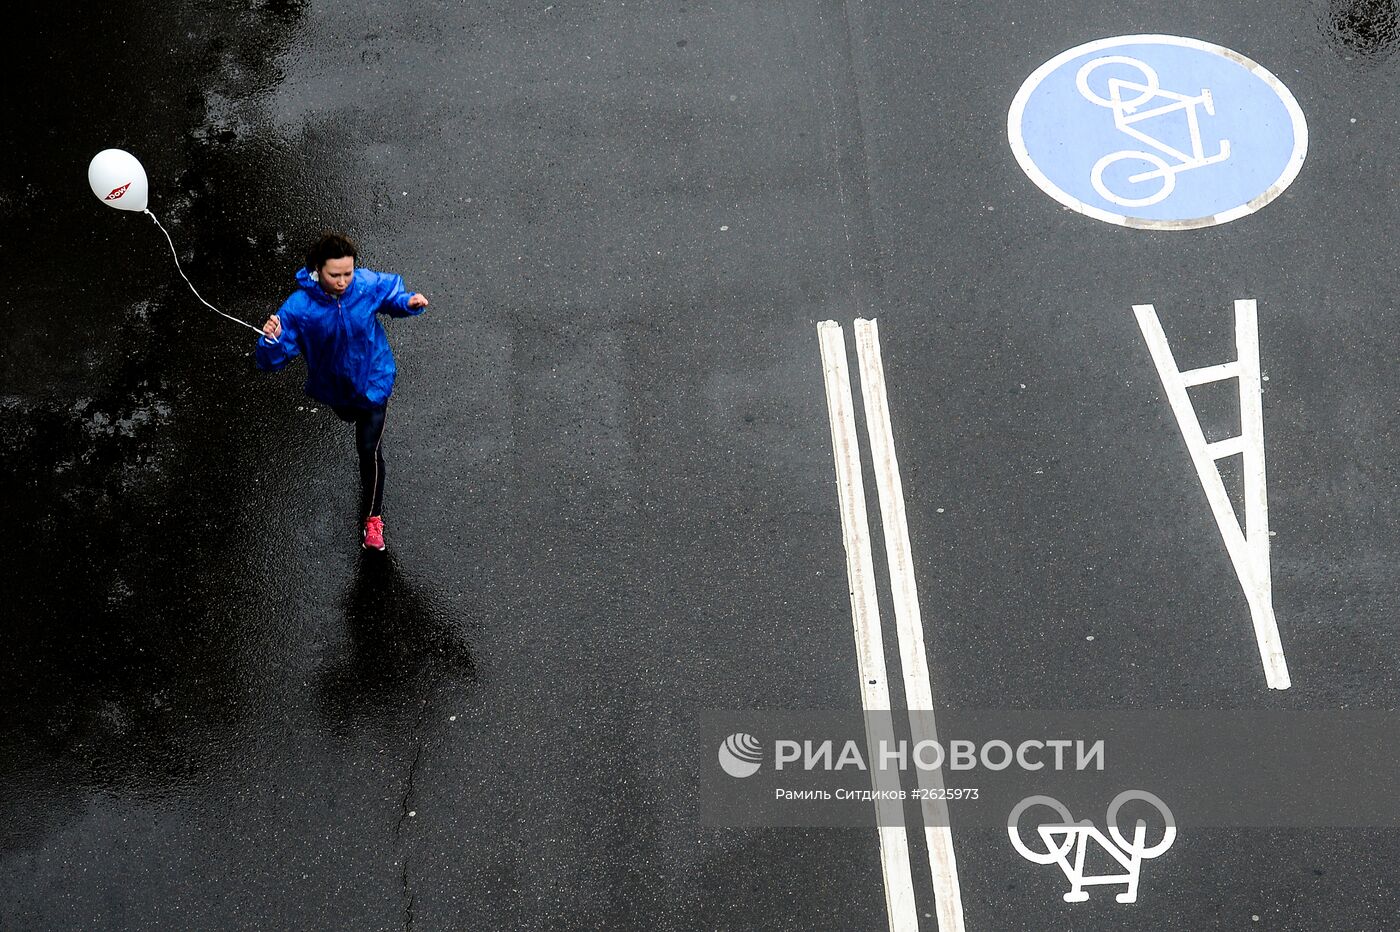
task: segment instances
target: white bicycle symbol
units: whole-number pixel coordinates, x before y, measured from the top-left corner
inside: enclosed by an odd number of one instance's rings
[[[1206,87],[1195,97],[1161,89],[1157,73],[1146,62],[1126,56],[1105,56],[1088,61],[1078,72],[1076,82],[1081,95],[1094,104],[1112,109],[1116,128],[1176,161],[1174,165],[1155,152],[1143,150],[1123,150],[1104,156],[1092,167],[1091,180],[1096,191],[1111,203],[1126,207],[1148,206],[1165,200],[1175,189],[1177,175],[1182,172],[1225,161],[1231,156],[1229,140],[1221,140],[1219,153],[1205,156],[1201,135],[1198,107],[1213,117],[1215,112],[1211,91]],[[1135,124],[1178,112],[1184,111],[1190,136],[1192,152],[1188,154],[1137,128]],[[1142,185],[1159,179],[1160,187],[1144,196],[1131,196],[1143,189],[1137,188],[1127,194],[1114,193],[1104,181],[1105,172],[1114,163],[1130,161],[1145,162],[1150,168],[1129,175],[1126,180],[1129,185]],[[1108,65],[1130,66],[1143,76],[1140,82],[1111,76],[1107,80],[1107,98],[1091,88],[1090,78],[1095,70]],[[1172,102],[1139,111],[1140,107],[1156,98],[1163,98]],[[1124,92],[1132,96],[1125,101]]]
[[[1108,836],[1095,827],[1091,820],[1075,821],[1066,807],[1053,797],[1039,795],[1027,797],[1014,808],[1008,818],[1008,833],[1013,847],[1026,859],[1039,864],[1057,863],[1071,883],[1071,890],[1062,897],[1067,902],[1082,902],[1089,898],[1084,886],[1108,884],[1127,884],[1126,892],[1115,895],[1118,903],[1136,902],[1142,861],[1159,857],[1173,844],[1177,831],[1171,812],[1160,798],[1146,791],[1130,790],[1119,794],[1109,805],[1106,818]],[[1146,821],[1137,820],[1132,840],[1125,839],[1116,822],[1121,806],[1132,800],[1144,801],[1157,809],[1165,821],[1163,838],[1153,846],[1146,845]],[[1045,851],[1034,850],[1021,839],[1018,824],[1021,816],[1034,806],[1047,806],[1059,816],[1059,821],[1039,824],[1036,829]],[[1121,874],[1084,875],[1087,844],[1092,839],[1126,871]]]

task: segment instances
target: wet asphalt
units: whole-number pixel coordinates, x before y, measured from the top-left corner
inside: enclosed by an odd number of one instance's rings
[[[7,929],[880,929],[887,920],[874,831],[699,829],[692,716],[704,709],[850,709],[860,704],[816,321],[879,318],[936,699],[951,708],[1396,708],[1396,411],[1393,219],[1400,201],[1391,154],[1400,142],[1393,2],[962,4],[607,2],[324,7],[272,0],[237,10],[207,3],[33,9],[6,37],[0,265],[7,279],[0,359],[0,492],[10,540],[0,641],[0,927]],[[1100,36],[1153,32],[1192,36],[1242,51],[1280,75],[1307,112],[1312,141],[1304,172],[1280,199],[1252,217],[1190,233],[1128,231],[1061,209],[1021,173],[1006,143],[1006,109],[1025,75],[1060,51]],[[1394,832],[1200,831],[1152,866],[1138,904],[1062,903],[1058,872],[1021,862],[999,833],[959,831],[953,823],[968,929],[1400,929]],[[366,266],[399,273],[433,302],[425,316],[389,324],[400,371],[387,431],[386,556],[359,550],[352,436],[326,409],[301,394],[299,372],[254,372],[250,336],[193,301],[147,217],[105,209],[85,187],[87,160],[110,145],[138,154],[191,279],[222,310],[259,323],[287,294],[305,242],[328,226],[357,237]],[[1204,366],[1230,348],[1231,301],[1259,300],[1275,598],[1295,687],[1265,691],[1244,600],[1129,309],[1154,302],[1180,358]],[[1237,410],[1201,414],[1211,440],[1230,435]]]

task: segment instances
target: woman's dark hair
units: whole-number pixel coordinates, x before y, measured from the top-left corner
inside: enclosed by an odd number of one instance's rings
[[[347,257],[357,258],[357,250],[355,244],[344,234],[336,232],[328,232],[321,235],[312,245],[307,252],[305,266],[308,271],[318,271],[328,260]]]

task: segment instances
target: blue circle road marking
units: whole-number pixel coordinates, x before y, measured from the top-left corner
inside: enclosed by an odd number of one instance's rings
[[[1300,106],[1285,86],[1266,69],[1234,51],[1194,39],[1161,35],[1136,35],[1097,40],[1063,52],[1037,69],[1022,85],[1011,106],[1008,121],[1009,142],[1023,170],[1046,193],[1069,208],[1107,222],[1147,229],[1192,229],[1223,223],[1253,212],[1276,198],[1297,177],[1307,153],[1307,126]]]

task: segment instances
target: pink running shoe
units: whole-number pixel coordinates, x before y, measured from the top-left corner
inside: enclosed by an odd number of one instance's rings
[[[373,516],[368,518],[365,524],[364,537],[362,545],[364,549],[371,549],[381,551],[386,550],[383,534],[383,521],[381,516]]]

